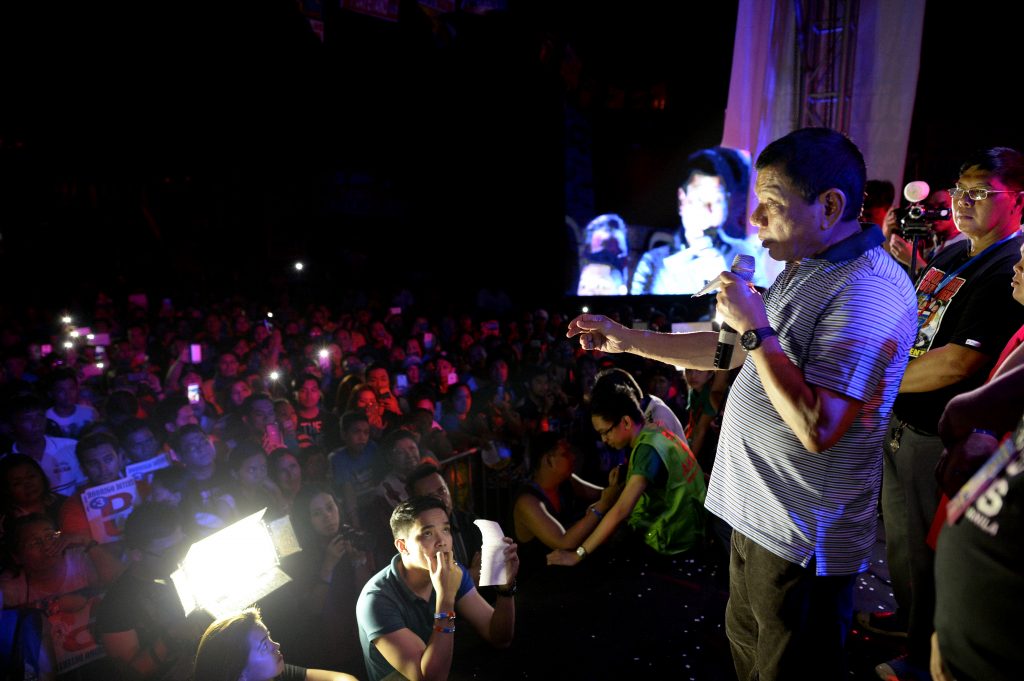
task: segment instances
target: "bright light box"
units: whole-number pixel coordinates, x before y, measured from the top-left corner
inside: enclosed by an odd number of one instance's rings
[[[262,519],[265,508],[193,544],[178,569],[171,576],[186,615],[198,609],[206,610],[217,619],[242,610],[290,581],[290,577],[280,569],[280,558],[300,550],[289,520],[287,516],[267,524]]]

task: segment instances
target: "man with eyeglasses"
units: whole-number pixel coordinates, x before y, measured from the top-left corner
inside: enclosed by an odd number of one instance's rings
[[[135,509],[126,521],[124,534],[128,550],[128,568],[109,588],[97,610],[94,631],[120,674],[118,678],[183,680],[189,678],[198,640],[211,620],[208,615],[198,614],[186,618],[170,576],[184,556],[189,545],[182,531],[179,516],[160,504],[147,504]]]
[[[614,505],[603,514],[593,505],[587,510],[600,518],[599,523],[574,551],[556,549],[547,555],[548,565],[574,566],[586,558],[618,533],[629,551],[654,551],[645,557],[677,555],[695,547],[704,535],[704,503],[706,492],[703,472],[686,443],[676,435],[659,425],[648,423],[631,387],[625,384],[607,385],[602,388],[600,382],[595,386],[591,407],[591,422],[599,438],[615,450],[629,448],[630,452],[624,487]],[[612,485],[617,479],[613,474],[609,479]],[[621,531],[626,526],[631,532]]]
[[[934,469],[944,448],[938,433],[938,420],[950,399],[981,385],[1007,340],[1024,322],[1024,309],[1014,301],[1010,284],[1024,238],[1019,232],[1024,202],[1024,156],[1011,148],[997,147],[979,152],[964,161],[956,185],[949,190],[955,225],[968,239],[936,254],[917,282],[918,332],[884,441],[882,505],[888,563],[898,610],[894,613],[858,615],[858,621],[871,631],[896,634],[907,633],[907,655],[879,665],[876,670],[880,677],[903,679],[927,678],[935,600],[934,555],[926,542],[940,496]]]
[[[717,308],[725,323],[740,334],[742,348],[733,355],[732,367],[743,365],[730,390],[705,507],[732,527],[726,630],[738,679],[845,679],[844,643],[852,617],[853,588],[858,574],[867,568],[877,536],[877,502],[885,421],[896,394],[914,335],[914,289],[901,267],[880,247],[885,238],[877,226],[858,223],[867,169],[859,149],[840,132],[807,127],[770,143],[757,158],[757,206],[750,218],[771,258],[787,265],[764,295],[730,272],[721,272]],[[629,352],[684,368],[725,370],[714,365],[718,334],[710,332],[672,334],[628,329],[600,315],[583,315],[570,322],[567,336],[580,335],[582,347],[610,352]]]

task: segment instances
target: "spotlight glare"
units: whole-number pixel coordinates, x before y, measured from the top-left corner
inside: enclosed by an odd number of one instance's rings
[[[302,271],[304,268],[304,264],[300,261],[301,262],[296,262],[294,265],[295,270],[298,271]]]
[[[275,381],[279,380],[280,376],[279,372],[275,371],[271,371],[269,375],[270,380]]]
[[[63,345],[65,349],[70,349],[73,347],[73,343],[70,341],[65,341]]]
[[[270,312],[268,311],[266,316],[269,318],[273,318],[273,312]]]
[[[64,324],[68,324],[72,323],[72,319],[69,315],[65,315],[61,317],[61,322]]]
[[[90,341],[95,339],[95,335],[91,333],[86,335],[87,340],[91,340]]]
[[[321,360],[322,359],[327,359],[329,356],[329,351],[326,349],[321,349],[318,354]]]
[[[102,362],[97,362],[96,364],[96,368],[102,370],[104,367],[104,363]]]
[[[589,307],[587,306],[583,306],[581,309],[582,313],[589,313]]]
[[[185,558],[171,578],[186,614],[197,608],[201,608],[218,617],[234,612],[263,597],[292,579],[279,568],[279,558],[290,554],[299,548],[290,524],[274,521],[268,525],[261,521],[266,508],[244,518],[204,539],[191,545]]]
[[[69,336],[72,338],[77,338],[79,337],[79,333],[77,330],[74,330],[70,331]]]

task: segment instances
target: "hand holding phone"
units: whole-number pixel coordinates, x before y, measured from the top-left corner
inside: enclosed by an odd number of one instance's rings
[[[280,429],[276,423],[268,423],[265,428],[265,432],[263,444],[264,449],[268,454],[275,450],[286,446],[283,439]]]

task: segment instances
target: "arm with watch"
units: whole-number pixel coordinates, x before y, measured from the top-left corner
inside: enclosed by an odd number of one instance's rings
[[[597,499],[587,507],[587,512],[572,525],[566,528],[549,511],[535,495],[523,494],[517,498],[513,508],[513,514],[517,537],[522,541],[529,541],[535,538],[551,549],[563,549],[574,550],[596,527],[616,502],[622,489],[619,479],[619,467],[612,469],[609,476],[609,485],[605,488],[594,487],[584,481],[580,483],[592,487],[598,494]]]
[[[731,273],[723,272],[717,308],[725,323],[741,332],[741,345],[752,356],[762,384],[775,409],[807,450],[814,453],[819,453],[833,446],[846,432],[857,417],[863,402],[830,389],[807,383],[802,370],[785,353],[776,332],[771,329],[763,299],[754,288]]]
[[[574,551],[559,549],[548,554],[546,562],[550,565],[572,566],[579,563],[611,537],[620,524],[629,517],[641,496],[647,488],[648,480],[642,475],[634,474],[629,477],[617,501],[603,516],[597,526],[579,545]]]

